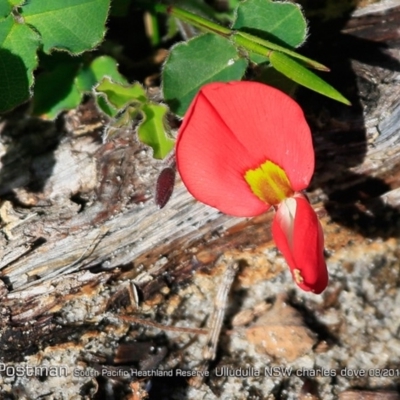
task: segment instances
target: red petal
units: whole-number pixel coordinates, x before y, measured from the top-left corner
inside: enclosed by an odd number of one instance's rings
[[[254,196],[244,179],[244,175],[247,170],[257,168],[268,159],[284,169],[294,190],[303,190],[309,184],[314,168],[314,155],[310,131],[300,107],[290,97],[276,89],[260,83],[240,81],[227,83],[211,83],[202,88],[190,106],[179,132],[176,151],[178,169],[187,188],[198,200],[217,208],[225,213],[240,216],[255,216],[265,211],[270,207]]]
[[[298,194],[295,197],[287,199],[280,204],[272,225],[272,231],[275,242],[277,246],[285,258],[291,270],[294,279],[300,288],[306,291],[311,291],[318,294],[322,292],[326,287],[328,283],[328,274],[324,256],[324,239],[321,225],[315,212],[306,198]]]

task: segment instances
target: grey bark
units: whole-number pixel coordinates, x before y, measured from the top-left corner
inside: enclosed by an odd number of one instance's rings
[[[161,211],[153,202],[156,178],[164,164],[153,159],[149,150],[136,141],[134,131],[121,131],[106,143],[102,142],[103,121],[90,102],[67,114],[58,125],[31,119],[3,119],[1,127],[0,211],[2,228],[0,234],[1,318],[0,348],[6,357],[15,357],[20,348],[33,348],[45,340],[54,339],[62,329],[64,336],[69,332],[55,318],[63,309],[66,299],[86,287],[95,288],[120,278],[135,284],[144,299],[149,299],[164,288],[188,280],[197,268],[211,267],[222,254],[234,251],[238,254],[271,241],[268,227],[272,218],[271,213],[252,219],[229,217],[192,199],[178,178],[171,200]],[[379,5],[390,8],[357,11],[342,32],[371,41],[380,46],[386,62],[373,65],[354,59],[352,65],[358,87],[359,108],[354,112],[342,105],[336,114],[330,114],[330,106],[336,110],[340,107],[319,99],[323,104],[317,113],[309,109],[307,114],[313,129],[318,167],[309,197],[322,218],[327,216],[368,236],[385,237],[398,234],[400,195],[400,34],[397,28],[400,18],[400,2],[383,2]],[[378,230],[379,221],[388,216],[394,221],[392,230]],[[328,247],[331,239],[328,234],[326,241]]]

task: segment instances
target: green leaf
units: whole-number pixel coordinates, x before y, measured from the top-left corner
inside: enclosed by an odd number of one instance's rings
[[[207,83],[217,81],[223,81],[240,80],[243,76],[247,67],[247,61],[239,56],[235,46],[231,42],[224,38],[211,34],[204,34],[184,43],[180,43],[171,49],[170,53],[164,65],[162,76],[164,100],[169,104],[172,111],[178,115],[183,116],[200,87]]]
[[[64,110],[73,108],[79,105],[83,94],[75,84],[75,79],[83,61],[78,58],[69,57],[65,54],[56,53],[51,57],[63,62],[55,63],[55,67],[38,75],[34,88],[33,109],[33,114],[51,119],[54,119],[58,114]]]
[[[94,86],[100,82],[103,78],[107,76],[113,81],[117,83],[121,83],[126,84],[128,83],[125,78],[119,73],[117,61],[111,57],[107,56],[101,56],[94,59],[89,66],[86,66],[81,69],[77,78],[77,85],[79,90],[87,92],[91,91]]]
[[[165,124],[164,122],[166,114],[168,110],[165,106],[149,103],[143,105],[141,108],[142,114],[144,119],[139,126],[138,131],[138,136],[141,142],[142,142],[153,148],[153,154],[154,158],[161,159],[165,157],[173,149],[175,141],[167,136],[165,132]]]
[[[100,110],[104,112],[107,116],[112,117],[113,117],[117,116],[118,112],[118,110],[111,106],[107,101],[105,97],[98,96],[96,99],[97,106],[98,106]]]
[[[39,36],[26,25],[16,23],[12,15],[0,21],[0,112],[5,112],[28,100],[33,82],[33,71],[36,67],[38,62],[36,52],[39,46]]]
[[[0,21],[1,21],[9,16],[11,12],[13,7],[12,6],[9,2],[2,0],[2,2],[0,2]]]
[[[306,38],[307,28],[307,24],[305,19],[298,4],[286,2],[277,2],[270,0],[245,0],[239,4],[236,15],[236,19],[233,24],[232,29],[239,30],[255,34],[259,37],[287,47],[293,48],[302,44]]]
[[[93,60],[89,65],[85,65],[83,57],[73,57],[64,52],[55,52],[51,55],[41,54],[40,66],[45,70],[38,77],[34,88],[33,109],[33,114],[48,118],[53,119],[62,111],[74,108],[79,105],[84,94],[92,91],[93,87],[99,83],[106,75],[119,82],[126,83],[125,79],[118,71],[117,66],[117,62],[109,56],[100,56]],[[100,108],[108,111],[111,109],[102,100],[98,99]],[[113,116],[116,113],[111,110]]]
[[[239,30],[249,33],[262,39],[267,40],[282,46],[292,48],[299,46],[304,42],[307,32],[307,23],[298,4],[286,2],[275,2],[271,0],[245,0],[239,4],[237,9],[236,18],[231,29]],[[256,63],[268,62],[268,58],[255,54],[251,54],[250,59]]]
[[[0,21],[6,18],[10,15],[13,10],[13,8],[20,5],[26,1],[24,0],[1,0],[0,3]]]
[[[115,130],[132,125],[132,121],[137,117],[139,113],[143,116],[138,128],[138,137],[144,143],[153,148],[153,156],[159,159],[164,158],[172,149],[175,141],[166,135],[165,116],[168,110],[165,106],[161,105],[155,104],[148,100],[146,92],[138,82],[128,86],[113,82],[110,78],[104,78],[95,89],[95,93],[99,94],[99,107],[108,115],[115,118],[113,123],[108,127],[107,136],[111,136]]]
[[[31,0],[27,2],[20,0],[0,0],[0,89],[1,93],[0,104],[0,113],[11,109],[27,100],[30,96],[33,83],[33,72],[38,63],[36,52],[41,44],[46,53],[53,49],[64,49],[76,54],[92,49],[102,40],[105,29],[105,23],[109,7],[110,0],[65,0],[61,1],[47,0]],[[70,95],[77,90],[66,91],[66,87],[70,82],[62,82],[63,77],[59,74],[60,82],[52,81],[57,88],[62,91],[69,107],[77,99],[76,92],[71,100]],[[53,111],[49,100],[43,97],[36,102],[37,110],[54,113],[58,106]],[[39,90],[45,90],[45,83],[39,83]],[[63,100],[59,94],[54,94],[58,99]],[[16,11],[15,7],[19,7]]]
[[[44,51],[49,54],[52,49],[66,50],[74,54],[78,54],[93,48],[100,43],[105,32],[105,24],[110,4],[110,0],[64,0],[60,1],[52,0],[31,0],[21,8],[21,14],[24,19],[26,24],[33,26],[41,36]]]
[[[310,89],[347,105],[352,104],[335,89],[330,85],[312,72],[296,61],[284,54],[279,52],[274,51],[271,52],[269,57],[271,63],[274,68],[294,81]]]
[[[100,83],[95,89],[95,92],[99,94],[104,96],[109,104],[116,110],[122,109],[134,101],[141,103],[148,102],[146,93],[142,86],[138,83],[128,86],[113,82],[110,78],[106,77]]]

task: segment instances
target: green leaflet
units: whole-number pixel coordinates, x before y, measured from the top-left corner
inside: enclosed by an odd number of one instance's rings
[[[276,51],[272,51],[269,56],[270,61],[273,67],[280,72],[294,81],[304,86],[328,97],[343,103],[347,105],[351,104],[346,98],[330,85],[315,74],[307,69],[302,65],[285,54]]]

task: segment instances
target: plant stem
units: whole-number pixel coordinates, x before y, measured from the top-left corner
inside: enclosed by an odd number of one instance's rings
[[[238,31],[234,31],[190,12],[174,6],[168,6],[161,4],[156,4],[154,7],[154,11],[171,15],[203,31],[215,33],[232,40],[237,45],[243,48],[248,52],[252,52],[268,58],[269,53],[272,51],[278,51],[286,54],[291,57],[296,58],[302,61],[312,68],[325,71],[329,71],[329,69],[323,65],[286,48],[244,32]]]
[[[182,9],[174,6],[169,6],[161,4],[156,4],[152,10],[172,16],[205,32],[210,32],[222,36],[231,41],[239,48],[248,53],[255,53],[267,58],[275,69],[289,78],[302,85],[308,88],[350,106],[350,102],[331,86],[306,68],[306,66],[312,68],[324,71],[329,71],[329,68],[313,60],[299,54],[291,50],[269,41],[239,30],[232,30]]]
[[[196,15],[192,13],[174,6],[168,6],[160,4],[156,4],[154,7],[155,11],[168,14],[173,16],[204,31],[209,32],[216,33],[222,36],[229,37],[232,32],[229,28],[226,28],[218,24]]]
[[[232,40],[237,44],[255,53],[265,56],[269,57],[269,53],[272,51],[277,51],[302,61],[312,68],[328,72],[329,68],[315,61],[286,48],[269,41],[262,39],[250,34],[244,32],[238,31],[234,31],[231,36]]]

